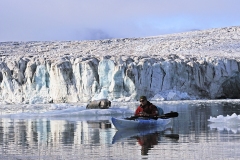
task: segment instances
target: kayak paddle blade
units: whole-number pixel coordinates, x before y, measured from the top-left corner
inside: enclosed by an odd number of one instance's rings
[[[158,118],[164,118],[162,119],[171,118],[178,117],[178,112],[171,112],[169,113],[168,113],[158,116]]]

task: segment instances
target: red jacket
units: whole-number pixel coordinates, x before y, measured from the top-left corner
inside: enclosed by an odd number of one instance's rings
[[[148,116],[157,116],[158,115],[158,111],[157,107],[148,101],[146,105],[144,106],[138,106],[138,107],[135,112],[135,116],[140,116],[140,113],[144,112],[148,114],[150,115]]]

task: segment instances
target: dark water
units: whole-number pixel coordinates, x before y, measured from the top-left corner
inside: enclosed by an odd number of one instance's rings
[[[37,159],[41,160],[50,159],[69,160],[74,159],[166,159],[180,159],[184,160],[188,159],[240,159],[240,154],[239,150],[240,146],[240,124],[235,124],[233,128],[224,128],[224,123],[222,128],[214,128],[208,120],[211,116],[215,117],[219,115],[232,115],[233,113],[240,114],[240,100],[225,100],[223,101],[189,101],[165,102],[153,103],[163,107],[165,112],[176,111],[179,113],[179,117],[173,119],[173,124],[164,130],[138,131],[132,131],[120,132],[115,129],[110,120],[111,116],[106,116],[105,120],[66,120],[62,116],[61,119],[36,118],[0,118],[0,159],[8,160],[9,159],[28,160]]]

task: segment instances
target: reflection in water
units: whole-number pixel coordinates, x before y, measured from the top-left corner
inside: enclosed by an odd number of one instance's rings
[[[233,133],[229,131],[215,129],[213,125],[210,129],[208,120],[210,116],[215,117],[219,115],[232,115],[233,113],[240,114],[240,101],[228,100],[223,101],[193,101],[167,102],[154,103],[163,108],[165,112],[176,111],[179,113],[179,117],[173,119],[172,130],[150,130],[139,132],[129,130],[122,132],[116,130],[109,120],[111,117],[104,118],[98,117],[102,120],[93,120],[89,118],[86,121],[82,116],[79,121],[69,117],[61,117],[61,119],[35,118],[30,119],[18,118],[0,118],[0,159],[8,160],[9,159],[27,159],[31,160],[39,159],[43,160],[54,159],[66,159],[70,160],[81,159],[140,159],[144,158],[153,159],[181,159],[195,159],[200,157],[200,159],[240,159],[240,155],[239,151],[240,145],[240,132],[238,131]],[[143,156],[140,154],[146,154]]]
[[[111,128],[111,124],[109,120],[103,120],[99,122],[91,121],[87,121],[88,126],[90,127],[91,126],[93,128],[97,128],[104,129]]]
[[[141,144],[141,154],[143,155],[147,155],[149,150],[152,148],[153,148],[153,146],[158,144],[158,139],[159,133],[155,132],[157,133],[153,133],[142,136],[137,136],[136,138],[139,144],[140,146]]]
[[[163,132],[154,132],[156,133],[152,133],[141,136],[136,136],[135,138],[137,139],[138,143],[141,147],[141,155],[148,155],[148,151],[151,149],[160,142],[163,137],[170,138],[168,139],[172,140],[172,142],[176,143],[179,139],[179,135],[177,134],[166,134]]]
[[[26,146],[37,145],[38,143],[42,143],[55,145],[60,144],[67,145],[71,145],[81,143],[79,144],[89,143],[84,140],[86,140],[93,136],[93,134],[98,136],[98,138],[92,138],[99,140],[102,134],[100,129],[103,128],[107,129],[111,127],[110,123],[108,120],[100,122],[74,122],[61,120],[57,120],[37,119],[33,120],[27,119],[0,119],[0,145],[4,145],[12,143],[15,143],[21,146],[28,147]],[[93,130],[94,128],[95,132],[88,132]]]
[[[106,140],[108,142],[102,142],[104,143],[110,143],[110,139],[108,140],[105,139],[109,136],[110,137],[112,136],[107,133],[106,132],[105,137],[103,137],[103,133],[98,132],[101,130],[99,129],[104,129],[111,128],[111,123],[107,120],[98,122],[92,121],[87,121],[88,128],[91,128],[91,131],[95,131],[90,134],[91,143],[96,144],[102,143],[101,142],[100,140],[104,140],[102,141]]]
[[[140,129],[120,130],[115,133],[112,143],[114,144],[118,142],[119,143],[125,142],[131,139],[135,140],[136,143],[141,146],[141,155],[148,155],[148,151],[152,149],[156,145],[157,145],[162,142],[167,142],[165,141],[176,143],[179,139],[179,135],[177,134],[173,134],[173,131],[170,124],[168,126],[161,128],[157,128]]]

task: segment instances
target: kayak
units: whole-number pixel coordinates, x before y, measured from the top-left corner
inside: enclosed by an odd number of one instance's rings
[[[164,127],[169,124],[173,120],[169,119],[160,119],[160,118],[156,120],[152,119],[148,119],[138,118],[133,120],[129,120],[121,118],[116,118],[112,117],[111,119],[113,124],[117,130],[130,129],[140,129],[149,128],[160,127]]]

